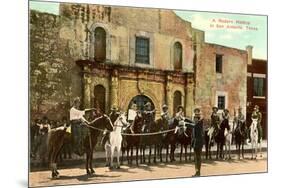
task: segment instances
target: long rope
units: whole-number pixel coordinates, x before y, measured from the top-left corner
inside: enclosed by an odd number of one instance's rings
[[[144,136],[155,135],[162,134],[170,132],[175,131],[175,127],[174,129],[164,130],[166,131],[161,131],[150,133],[121,133],[122,135],[127,136]],[[89,127],[89,128],[103,132],[105,131],[102,129],[86,125]]]

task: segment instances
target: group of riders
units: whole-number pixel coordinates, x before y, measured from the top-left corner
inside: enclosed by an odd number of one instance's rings
[[[79,98],[76,98],[70,111],[69,117],[70,123],[68,122],[66,116],[59,122],[57,126],[50,126],[50,123],[47,117],[45,117],[41,120],[36,120],[35,124],[39,130],[39,138],[43,139],[47,137],[47,133],[55,129],[64,129],[71,133],[74,143],[72,144],[74,153],[83,155],[83,153],[81,145],[83,140],[83,136],[87,135],[88,133],[87,125],[91,122],[88,122],[98,117],[102,114],[99,109],[96,108],[81,110],[80,109],[81,102]],[[143,110],[138,109],[137,103],[133,103],[130,108],[128,114],[128,120],[131,126],[130,125],[131,134],[134,134],[134,126],[142,126],[141,133],[149,133],[150,129],[149,125],[155,120],[155,116],[156,112],[151,103],[147,102],[144,106]],[[212,113],[210,118],[211,120],[209,130],[210,133],[218,133],[220,129],[230,129],[229,122],[230,118],[230,114],[228,109],[224,109],[221,115],[217,112],[220,110],[216,107],[212,107]],[[178,127],[184,126],[187,119],[184,114],[184,110],[183,106],[178,106],[177,111],[174,116],[170,116],[168,107],[165,103],[162,107],[161,116],[162,119],[169,122],[173,121],[167,125],[174,125],[174,121],[178,123],[175,129],[176,134]],[[257,126],[259,138],[257,139],[260,141],[262,134],[261,122],[262,116],[261,112],[259,110],[259,106],[255,105],[251,118],[257,120],[258,124]],[[117,107],[113,107],[108,115],[113,125],[121,113]],[[234,116],[233,121],[239,122],[245,124],[246,119],[243,113],[241,108],[239,106],[238,114]],[[200,114],[200,120],[204,120],[203,119],[201,112],[199,108],[196,108],[191,119],[192,121],[196,122],[196,117]],[[109,135],[109,131],[104,131],[103,136],[101,140],[101,144],[104,145],[108,139]],[[90,117],[85,118],[86,112],[90,112]],[[249,132],[247,136],[250,140]],[[43,147],[43,153],[46,148]]]

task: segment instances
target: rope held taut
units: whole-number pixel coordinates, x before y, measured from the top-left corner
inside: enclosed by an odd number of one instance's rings
[[[175,128],[173,129],[162,131],[155,132],[149,133],[121,133],[122,135],[127,136],[146,136],[155,135],[162,134],[170,132],[175,131]],[[87,124],[88,127],[99,131],[102,132],[105,130],[97,128],[96,127],[88,126]]]

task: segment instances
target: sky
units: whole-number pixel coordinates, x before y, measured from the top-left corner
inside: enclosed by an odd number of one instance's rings
[[[267,16],[251,15],[232,14],[220,13],[203,12],[195,11],[174,11],[178,16],[187,21],[191,22],[193,28],[196,28],[205,31],[205,41],[209,43],[213,43],[240,49],[245,49],[247,45],[253,46],[253,57],[259,59],[267,59]],[[59,15],[59,3],[51,2],[42,2],[30,1],[30,8],[38,11],[50,13]]]

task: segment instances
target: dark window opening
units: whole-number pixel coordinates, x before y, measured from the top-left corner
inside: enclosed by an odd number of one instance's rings
[[[177,111],[178,105],[179,107],[182,103],[181,99],[182,101],[182,96],[180,91],[175,91],[174,93],[173,104],[174,115]]]
[[[218,106],[217,104],[218,108],[219,109],[225,109],[225,96],[218,96]]]
[[[106,94],[106,90],[102,85],[98,85],[94,87],[94,107],[100,109],[102,113],[105,113],[105,109],[106,101],[105,103]]]
[[[94,35],[95,39],[94,40],[94,58],[96,62],[104,62],[106,58],[106,33],[104,29],[100,27],[97,27],[95,30]]]
[[[216,58],[216,73],[222,73],[222,68],[223,56],[222,55],[218,55],[217,53]]]
[[[182,69],[182,45],[178,42],[177,41],[174,45],[174,68],[175,70],[179,70]]]
[[[264,78],[254,78],[254,96],[264,96]]]
[[[140,37],[136,37],[136,48],[135,57],[136,63],[150,64],[149,63],[149,39],[147,38]]]

